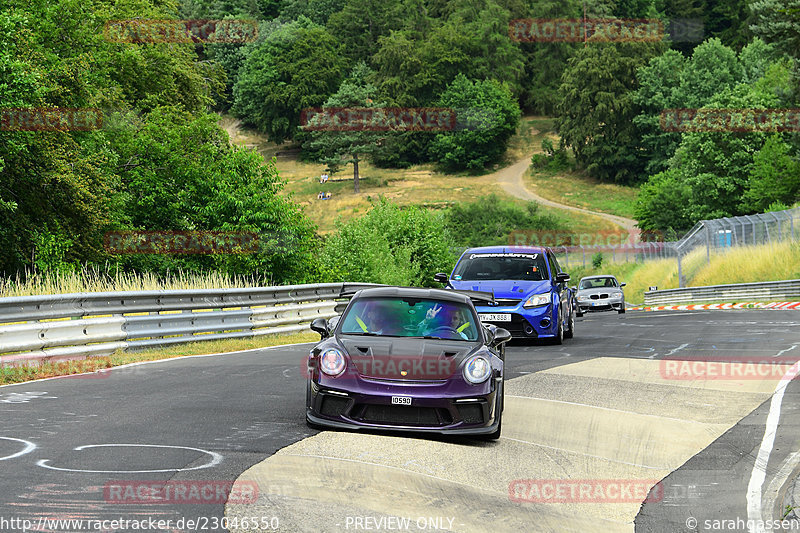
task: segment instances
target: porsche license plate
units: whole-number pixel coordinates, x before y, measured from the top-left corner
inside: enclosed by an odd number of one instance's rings
[[[412,398],[407,396],[392,396],[391,399],[391,403],[397,405],[411,405],[412,401]]]
[[[479,315],[482,322],[511,322],[511,313],[503,313],[487,314],[483,313]]]

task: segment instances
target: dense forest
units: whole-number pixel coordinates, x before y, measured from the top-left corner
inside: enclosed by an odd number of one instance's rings
[[[217,121],[220,111],[231,114],[274,140],[302,148],[302,158],[326,164],[333,170],[361,157],[391,169],[431,161],[450,171],[479,171],[499,162],[523,114],[555,116],[561,143],[553,152],[599,180],[641,186],[636,215],[642,229],[682,231],[701,219],[782,209],[796,202],[800,193],[800,136],[796,128],[775,126],[748,131],[671,130],[662,126],[664,109],[788,109],[800,107],[800,0],[547,0],[4,0],[0,12],[0,108],[95,108],[103,111],[103,127],[85,131],[18,131],[0,126],[0,271],[7,275],[35,268],[45,270],[84,264],[110,264],[122,270],[214,269],[232,273],[266,272],[274,283],[329,280],[379,267],[377,261],[388,254],[414,272],[398,273],[398,279],[424,279],[429,268],[455,241],[440,238],[463,212],[433,213],[381,204],[374,216],[322,242],[302,210],[285,193],[275,165],[252,151],[231,145]],[[581,18],[660,19],[668,29],[677,20],[702,21],[702,36],[646,41],[527,42],[514,38],[508,23],[518,19]],[[317,132],[302,128],[302,112],[311,107],[440,107],[457,109],[468,126],[450,131]],[[207,230],[256,232],[270,244],[254,254],[176,255],[114,255],[102,246],[104,233],[125,230]],[[111,39],[102,31],[108,21],[129,19],[244,19],[257,22],[258,34],[247,42],[130,43]],[[337,252],[356,251],[377,231],[384,232],[358,264],[334,266]],[[553,224],[531,212],[521,214],[529,224]]]

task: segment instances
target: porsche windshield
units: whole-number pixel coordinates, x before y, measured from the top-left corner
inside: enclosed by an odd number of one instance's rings
[[[465,281],[492,280],[514,280],[537,281],[548,279],[546,260],[543,254],[535,253],[524,254],[520,253],[476,253],[463,258],[458,264],[453,274],[453,279]]]
[[[388,336],[399,337],[431,337],[451,340],[478,341],[477,319],[468,305],[455,302],[415,298],[361,298],[351,306],[343,317],[341,330],[341,334]]]

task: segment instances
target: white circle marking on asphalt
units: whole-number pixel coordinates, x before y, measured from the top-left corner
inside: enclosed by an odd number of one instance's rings
[[[19,452],[5,457],[0,457],[0,461],[8,460],[16,458],[31,452],[38,447],[32,442],[26,440],[8,437],[0,437],[0,439],[13,441],[21,443],[25,445],[25,448]]]
[[[99,444],[97,445],[85,445],[74,448],[75,451],[81,451],[88,448],[107,447],[146,447],[159,448],[182,449],[196,451],[211,456],[211,461],[205,464],[199,466],[188,468],[157,469],[139,470],[96,470],[74,469],[56,467],[46,464],[50,459],[45,459],[39,460],[36,464],[41,467],[54,470],[71,472],[92,473],[149,473],[172,472],[180,472],[210,468],[219,464],[223,458],[221,454],[197,448],[182,446],[139,444]]]

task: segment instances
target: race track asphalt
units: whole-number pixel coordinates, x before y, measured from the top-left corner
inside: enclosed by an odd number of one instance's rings
[[[226,516],[232,531],[318,531],[394,530],[469,531],[702,531],[706,519],[762,516],[772,518],[800,458],[794,413],[798,407],[797,381],[789,382],[777,411],[771,400],[781,378],[737,379],[677,379],[665,373],[664,358],[700,358],[730,363],[745,357],[774,358],[785,371],[800,355],[800,312],[747,310],[740,311],[640,312],[592,314],[577,320],[576,337],[562,346],[514,345],[507,350],[507,397],[502,438],[498,442],[312,430],[305,427],[303,366],[309,344],[206,357],[193,357],[113,369],[105,374],[55,379],[0,388],[0,473],[0,531],[23,531],[7,520],[30,520],[34,531],[78,531],[77,524],[44,524],[40,519],[173,520],[163,531],[226,531],[220,522]],[[625,479],[638,489],[664,491],[643,505],[640,499],[597,501],[535,501],[535,493],[521,488],[578,480],[598,486]],[[114,492],[141,482],[171,480],[174,487],[226,486],[236,479],[246,488],[258,490],[258,499],[224,503],[224,497],[171,498],[168,502],[147,501],[147,494]],[[755,471],[764,472],[759,505],[746,495]],[[769,410],[778,423],[772,447],[763,444]],[[147,531],[120,527],[107,523],[106,531]],[[263,527],[242,527],[246,516]],[[690,516],[699,520],[696,529],[686,527]]]

